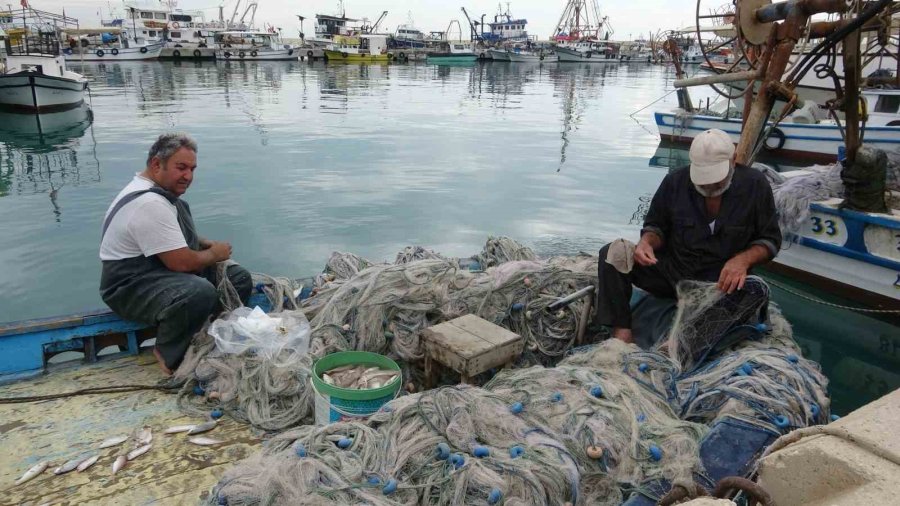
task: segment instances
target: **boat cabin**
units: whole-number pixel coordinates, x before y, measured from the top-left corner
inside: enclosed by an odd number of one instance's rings
[[[358,20],[345,17],[346,16],[334,16],[318,14],[314,17],[316,18],[315,32],[316,38],[327,39],[331,39],[336,36],[344,36],[351,35],[353,31],[347,25],[348,22],[357,22]]]
[[[223,31],[215,33],[215,44],[219,47],[228,48],[228,47],[252,49],[257,48],[280,49],[281,47],[279,34],[259,31]]]
[[[374,34],[364,34],[356,36],[338,36],[334,37],[333,42],[329,47],[330,50],[345,52],[351,54],[371,54],[373,55],[386,53],[388,49],[387,36]]]
[[[867,124],[869,126],[900,126],[900,90],[894,89],[865,89],[860,91],[866,101],[869,118]]]

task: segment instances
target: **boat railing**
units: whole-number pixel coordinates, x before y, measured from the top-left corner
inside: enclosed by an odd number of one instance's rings
[[[56,56],[60,55],[60,47],[59,40],[56,33],[42,33],[38,35],[25,35],[16,37],[14,41],[11,37],[4,40],[6,53],[9,56]]]

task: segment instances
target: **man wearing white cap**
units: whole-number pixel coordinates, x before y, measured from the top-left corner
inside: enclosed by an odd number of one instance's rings
[[[619,240],[600,250],[597,323],[611,327],[613,336],[627,342],[633,342],[630,302],[633,284],[657,297],[676,298],[676,284],[682,280],[716,281],[719,289],[729,295],[744,290],[750,268],[772,259],[780,249],[782,237],[778,224],[772,191],[762,172],[734,163],[735,148],[727,133],[714,129],[702,132],[693,140],[690,150],[690,166],[675,170],[665,177],[653,198],[642,228],[640,240],[632,253]]]

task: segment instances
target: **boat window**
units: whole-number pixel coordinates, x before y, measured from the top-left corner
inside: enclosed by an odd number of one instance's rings
[[[171,32],[170,36],[174,39],[178,39],[181,38],[181,32]]]
[[[153,13],[149,12],[141,12],[140,15],[141,19],[153,19]]]
[[[155,13],[155,19],[160,20],[166,20],[166,14],[164,13]]]
[[[148,35],[150,37],[156,37],[157,33],[156,31],[150,31]]]
[[[896,113],[900,107],[900,95],[880,95],[876,103],[875,112],[882,113]]]
[[[184,23],[188,23],[192,21],[192,16],[188,15],[180,14],[173,14],[168,18],[172,21],[175,21]]]

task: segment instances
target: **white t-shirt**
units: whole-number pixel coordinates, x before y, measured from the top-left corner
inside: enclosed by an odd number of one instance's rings
[[[123,206],[113,218],[101,242],[99,254],[101,260],[119,260],[141,256],[149,257],[164,252],[188,247],[177,219],[177,209],[167,198],[155,193],[144,193]],[[137,173],[134,178],[115,198],[104,216],[104,221],[119,200],[125,196],[136,191],[144,190],[154,187],[155,183]]]

